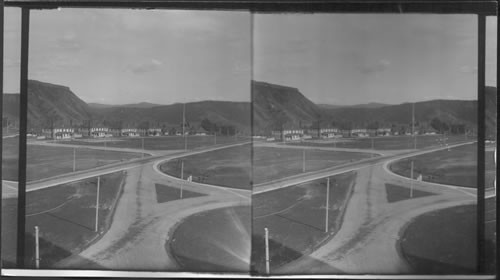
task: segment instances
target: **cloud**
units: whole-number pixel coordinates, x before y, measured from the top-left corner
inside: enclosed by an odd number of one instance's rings
[[[360,72],[364,74],[369,74],[373,73],[382,72],[386,70],[390,65],[390,61],[389,61],[385,59],[380,59],[380,60],[374,63],[365,65],[360,68]]]
[[[159,70],[162,66],[163,64],[164,63],[160,61],[155,59],[151,59],[151,60],[145,63],[140,64],[132,67],[131,71],[136,74],[142,74]]]
[[[472,67],[467,65],[463,65],[465,66],[461,66],[459,70],[461,71],[459,72],[466,73],[477,73],[478,68],[477,67],[477,66]]]
[[[70,33],[66,33],[63,37],[58,40],[57,43],[58,48],[64,51],[77,51],[81,49],[82,49],[81,43],[79,42],[75,33],[71,32]]]

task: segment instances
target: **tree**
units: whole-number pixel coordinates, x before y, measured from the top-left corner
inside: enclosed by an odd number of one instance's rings
[[[217,124],[212,122],[206,118],[204,118],[201,122],[201,127],[210,133],[215,133],[218,129],[218,128]]]
[[[446,123],[442,121],[438,118],[436,118],[436,117],[432,119],[430,124],[432,128],[433,128],[441,133],[442,133],[449,130],[449,125]]]
[[[172,127],[169,131],[169,135],[176,135],[177,131],[175,127]]]

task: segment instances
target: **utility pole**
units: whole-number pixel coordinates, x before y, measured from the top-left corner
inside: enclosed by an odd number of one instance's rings
[[[184,162],[182,159],[181,164],[181,181],[183,178],[183,172],[184,166]]]
[[[416,151],[416,141],[415,126],[414,128],[415,124],[415,102],[413,102],[412,105],[412,133],[414,141],[414,148]]]
[[[329,222],[329,197],[330,183],[330,179],[331,178],[327,177],[327,188],[326,199],[325,216],[325,233],[329,232],[328,231],[329,225],[328,220]]]
[[[411,164],[411,175],[410,173],[411,178],[410,193],[410,198],[414,197],[413,196],[413,176],[414,162],[412,159]]]
[[[184,181],[182,181],[181,184],[181,190],[180,199],[182,199],[182,190],[184,186]]]
[[[142,153],[141,152],[142,156],[140,157],[144,158],[144,137],[142,138],[141,139]]]
[[[185,105],[187,104],[183,103],[183,117],[182,117],[183,119],[182,128],[184,140],[184,150],[187,150],[187,140],[185,132]]]
[[[305,149],[303,149],[302,164],[302,172],[305,173],[306,171],[305,157],[306,157]]]
[[[76,170],[76,148],[74,148],[73,151],[73,172],[77,171]]]
[[[270,266],[269,249],[269,236],[268,229],[266,226],[265,231],[265,254],[266,270],[266,274],[269,275],[270,273]]]
[[[96,201],[96,205],[95,222],[95,232],[98,232],[99,228],[98,226],[99,212],[99,202],[100,184],[100,176],[98,176],[97,179],[97,186]]]
[[[36,269],[39,269],[40,265],[39,247],[39,230],[38,226],[36,226],[34,227],[35,233],[35,265]]]

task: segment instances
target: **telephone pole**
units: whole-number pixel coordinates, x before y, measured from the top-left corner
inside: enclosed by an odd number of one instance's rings
[[[142,153],[141,152],[142,156],[140,157],[144,158],[144,138],[145,137],[141,138],[141,141]]]
[[[182,128],[184,140],[184,150],[187,150],[187,138],[185,132],[185,105],[187,104],[183,103],[183,115],[182,120],[183,118]]]
[[[73,172],[77,171],[76,170],[76,148],[74,148],[73,151]]]
[[[330,179],[331,178],[327,177],[327,188],[326,199],[325,216],[325,233],[329,232],[328,231],[329,225],[328,220],[329,222],[329,197],[330,183]]]
[[[269,249],[269,234],[267,226],[265,229],[265,254],[266,270],[266,274],[270,275],[270,266]]]
[[[95,232],[98,232],[99,228],[98,226],[99,212],[99,202],[100,184],[100,176],[98,176],[97,179],[97,186],[96,201],[96,205],[95,222]]]
[[[35,266],[38,270],[40,266],[39,246],[39,230],[38,226],[36,226],[34,227],[35,231]]]
[[[410,173],[411,178],[410,193],[410,198],[414,197],[413,196],[413,179],[414,181],[413,176],[414,162],[412,159],[411,164],[411,175]]]
[[[416,151],[416,141],[415,126],[414,128],[415,124],[415,102],[413,102],[412,105],[412,132],[414,143],[414,148]]]
[[[184,166],[184,162],[182,159],[181,164],[181,179],[183,179],[183,172]]]
[[[302,172],[305,173],[306,171],[305,157],[306,157],[305,149],[303,149],[302,164]]]

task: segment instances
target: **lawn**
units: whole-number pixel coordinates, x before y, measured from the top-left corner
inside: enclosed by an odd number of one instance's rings
[[[185,190],[183,190],[165,185],[163,184],[155,184],[156,195],[158,204],[159,203],[163,203],[176,200],[183,199],[191,198],[195,197],[204,196],[206,195],[201,193]]]
[[[26,200],[26,236],[25,240],[26,254],[25,261],[28,267],[34,267],[34,226],[38,226],[40,231],[40,246],[41,268],[49,268],[55,263],[72,254],[77,254],[92,242],[98,235],[95,231],[96,188],[97,178],[92,178],[86,180],[57,186],[27,193]],[[121,194],[123,182],[125,175],[123,171],[101,176],[99,211],[99,232],[105,232],[111,224],[116,202]],[[14,264],[16,248],[17,198],[2,199],[2,258],[8,264]]]
[[[329,233],[325,233],[326,188],[326,178],[321,179],[290,187],[252,196],[253,213],[252,238],[252,271],[263,273],[265,269],[265,232],[264,228],[268,228],[269,232],[270,261],[271,271],[293,260],[310,253],[316,248],[339,230],[342,224],[343,215],[352,192],[356,176],[355,171],[330,177],[329,212]]]
[[[144,138],[144,150],[183,150],[185,147],[184,137],[180,136],[158,136],[156,137],[129,137],[100,139],[86,139],[63,141],[59,141],[59,143],[66,144],[86,145],[97,146],[103,146],[121,148],[142,149],[143,140]],[[228,144],[249,141],[249,139],[244,137],[224,136],[217,136],[217,139],[213,136],[187,136],[187,149],[192,149],[217,145],[224,144]]]
[[[250,237],[251,219],[250,221],[251,210],[250,206],[242,206],[238,207],[224,208],[207,211],[193,215],[182,221],[175,230],[171,241],[165,244],[167,250],[169,250],[181,268],[180,271],[201,272],[248,272],[250,267],[250,262],[251,242]]]
[[[253,183],[257,184],[287,177],[302,173],[303,149],[295,149],[263,147],[253,147],[250,145],[243,145],[186,157],[164,163],[160,167],[161,171],[176,177],[180,177],[182,164],[184,161],[184,178],[190,175],[194,176],[192,181],[210,184],[245,189],[250,189],[251,172],[253,172]],[[372,154],[364,153],[329,151],[324,151],[312,149],[305,149],[305,158],[306,172],[319,170],[342,164],[360,160],[365,158],[369,158]],[[252,151],[253,153],[253,166],[251,162]]]
[[[165,173],[172,175],[176,177],[181,177],[181,173],[182,161],[184,165],[184,179],[191,175],[194,182],[198,182],[216,185],[231,187],[241,189],[250,189],[251,169],[251,145],[249,144],[204,153],[190,156],[166,162],[160,165],[160,170]]]
[[[135,153],[97,150],[85,148],[73,148],[33,145],[27,145],[27,167],[26,171],[27,181],[31,181],[73,172],[73,153],[75,149],[76,162],[75,167],[77,171],[89,169],[96,167],[140,157],[142,155]],[[18,176],[18,153],[16,140],[4,139],[4,152],[2,160],[2,179],[16,181]]]
[[[397,174],[410,178],[411,161],[414,161],[414,178],[417,178],[421,173],[424,181],[475,188],[477,184],[477,144],[472,144],[438,151],[400,160],[391,164],[390,169]],[[486,187],[493,186],[493,182],[495,178],[495,166],[493,158],[493,151],[486,151],[486,165],[485,169],[486,179]]]
[[[408,226],[405,231],[400,242],[400,247],[403,254],[413,269],[412,273],[417,274],[466,274],[477,272],[476,260],[477,253],[476,226],[476,205],[470,205],[466,206],[458,206],[425,214],[418,217],[412,222]]]
[[[411,191],[409,186],[405,187],[398,185],[397,185],[386,183],[385,185],[387,202],[388,201],[390,203],[394,202],[398,202],[404,200],[415,198],[423,197],[431,195],[435,195],[435,193],[423,191],[415,189],[411,192],[409,191]]]
[[[495,273],[496,269],[496,253],[497,248],[496,239],[496,225],[497,221],[496,210],[496,197],[492,197],[485,200],[485,245],[486,255],[485,270],[489,273]]]
[[[326,141],[320,140],[313,140],[305,142],[301,142],[289,143],[289,145],[298,145],[326,147],[348,148],[363,149],[388,150],[414,149],[414,138],[411,136],[404,136],[385,136],[361,138],[354,138],[346,139],[342,138],[338,139],[330,139]],[[463,142],[466,140],[465,135],[449,135],[444,137],[441,135],[418,135],[416,138],[416,145],[417,149],[442,146],[445,144],[451,144]],[[467,141],[475,140],[469,137]]]
[[[303,169],[303,153],[305,150],[305,172],[315,171],[371,157],[373,154],[365,153],[334,151],[328,151],[312,149],[292,149],[264,147],[254,147],[253,152],[253,183],[258,184],[268,182],[274,180],[283,178],[302,173]]]

